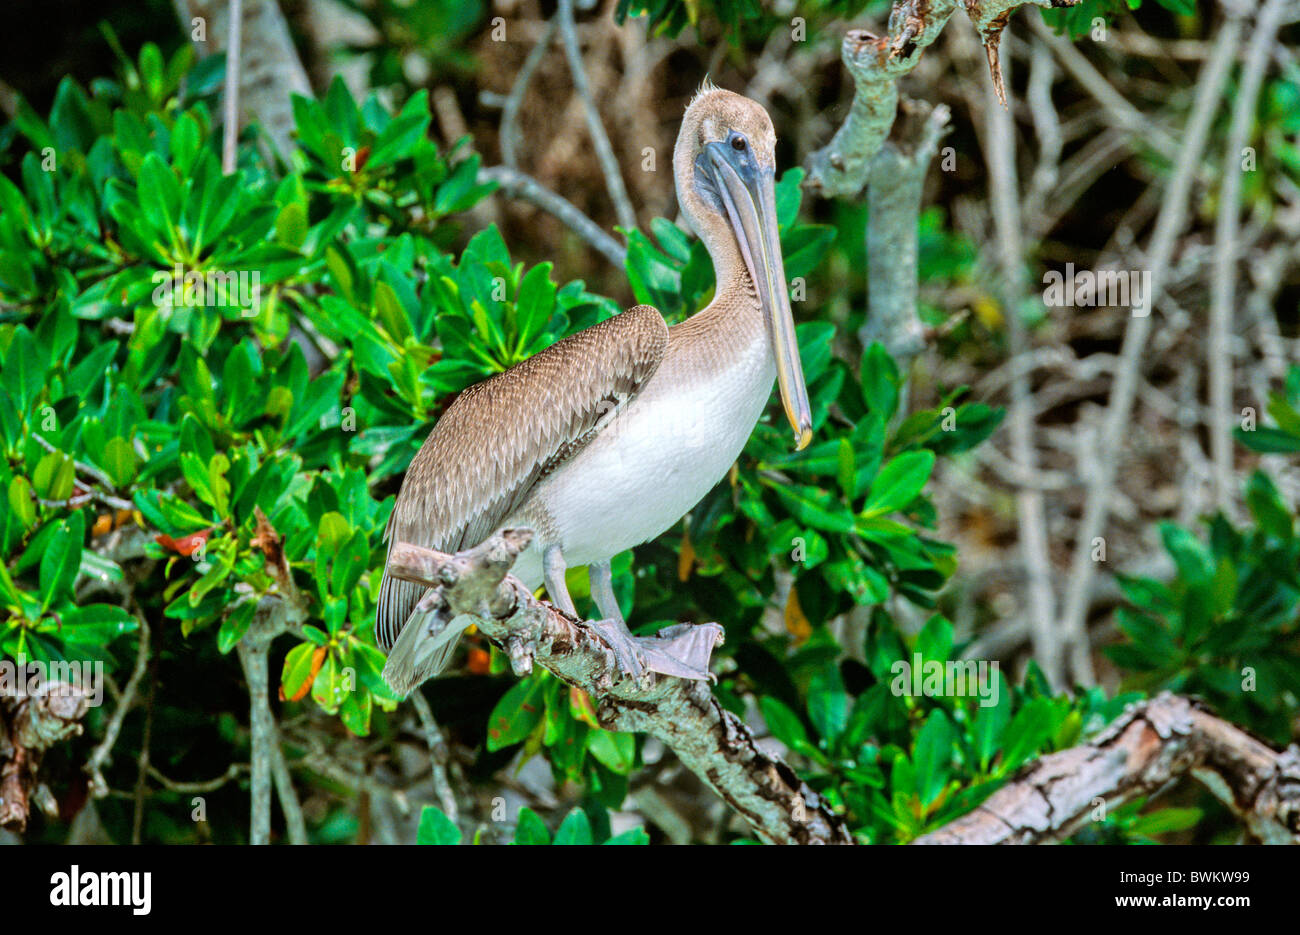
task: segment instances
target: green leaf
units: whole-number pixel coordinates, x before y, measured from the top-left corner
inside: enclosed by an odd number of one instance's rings
[[[635,761],[636,746],[635,735],[631,733],[594,730],[587,735],[587,748],[595,758],[616,774],[623,775],[630,773]]]
[[[296,697],[301,691],[311,674],[313,654],[316,648],[309,642],[301,642],[287,653],[282,668],[281,683],[286,697]]]
[[[422,810],[417,832],[416,843],[423,845],[459,845],[463,837],[462,833],[455,823],[440,810],[433,806],[425,806]]]
[[[797,519],[814,528],[833,533],[846,533],[854,528],[854,517],[842,501],[827,491],[811,486],[775,483],[769,483],[778,496]]]
[[[29,414],[31,404],[39,395],[46,373],[34,337],[25,325],[17,325],[3,359],[3,370],[0,374],[0,383],[16,404],[21,415]]]
[[[247,632],[252,620],[256,602],[246,601],[238,606],[223,620],[218,633],[218,650],[224,655],[234,648]],[[310,662],[310,653],[307,658]]]
[[[1261,426],[1252,431],[1245,431],[1239,428],[1234,431],[1234,437],[1245,446],[1259,453],[1284,453],[1289,454],[1300,453],[1300,436],[1294,435],[1277,428],[1266,426]]]
[[[863,402],[871,412],[879,416],[883,422],[888,423],[898,406],[900,379],[896,364],[881,344],[874,343],[864,352],[861,363],[861,382]]]
[[[544,707],[543,698],[545,683],[541,677],[534,676],[516,682],[495,706],[488,720],[487,747],[489,751],[496,751],[520,742],[529,736],[541,721]]]
[[[760,700],[760,709],[771,733],[790,749],[810,757],[822,758],[821,752],[809,739],[803,723],[795,713],[781,701],[769,696],[763,696]]]
[[[1149,836],[1186,830],[1196,827],[1203,817],[1203,809],[1187,807],[1185,808],[1164,808],[1138,817],[1127,826],[1126,830],[1131,834]]]
[[[1245,500],[1252,514],[1265,533],[1280,539],[1289,540],[1293,537],[1294,527],[1294,520],[1283,501],[1279,492],[1269,477],[1261,471],[1256,471],[1251,476],[1245,488]]]
[[[584,811],[580,808],[573,808],[556,831],[553,845],[591,845],[594,840],[590,820]]]
[[[119,636],[138,629],[138,620],[122,607],[106,604],[90,604],[72,608],[61,614],[62,629],[61,634],[65,642],[86,646],[103,647]]]
[[[997,699],[995,704],[988,704],[981,698],[978,703],[971,730],[971,738],[976,758],[981,772],[987,772],[995,754],[999,748],[1002,735],[1011,718],[1012,698],[1009,686],[1000,670],[997,674]]]
[[[882,468],[871,484],[865,509],[862,514],[864,518],[880,516],[903,509],[915,499],[928,480],[935,462],[934,452],[927,450],[904,452],[893,459]]]
[[[843,732],[848,723],[852,700],[845,689],[838,665],[831,663],[817,671],[811,678],[808,694],[808,711],[810,720],[820,736],[829,742],[835,741]]]
[[[542,819],[531,809],[523,806],[520,810],[517,823],[514,844],[533,846],[551,844],[551,835]]]
[[[375,285],[374,294],[375,307],[378,318],[391,338],[400,345],[413,336],[410,319],[392,287],[387,282],[380,282]]]
[[[106,443],[99,462],[112,479],[116,487],[123,488],[130,484],[135,477],[138,466],[136,451],[128,440],[116,435]]]
[[[1163,522],[1159,524],[1161,538],[1165,547],[1177,566],[1180,576],[1190,582],[1201,583],[1208,582],[1214,574],[1214,561],[1206,545],[1191,532],[1173,523]]]
[[[946,785],[950,772],[954,734],[951,724],[943,710],[935,709],[930,714],[917,736],[913,761],[915,768],[915,787],[923,807],[927,808],[935,801]]]
[[[181,195],[178,182],[172,171],[154,151],[145,156],[140,169],[138,181],[138,190],[140,206],[148,220],[157,232],[165,237],[169,244],[174,245],[179,242],[177,227],[181,205]]]
[[[624,832],[605,841],[604,845],[649,845],[649,837],[644,828],[638,827]]]
[[[1003,775],[1015,770],[1029,757],[1038,751],[1053,731],[1052,702],[1045,698],[1035,698],[1027,703],[1017,713],[1003,733],[1002,756],[996,774]]]
[[[84,532],[84,514],[76,511],[67,519],[60,521],[41,559],[40,568],[40,584],[42,595],[42,611],[46,610],[66,596],[71,597],[71,589],[80,567]]]
[[[8,500],[11,511],[25,529],[29,529],[35,523],[36,515],[35,494],[31,484],[25,476],[18,475],[11,480],[8,490]]]

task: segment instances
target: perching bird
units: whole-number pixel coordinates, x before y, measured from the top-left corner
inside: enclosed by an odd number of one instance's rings
[[[385,539],[451,552],[473,547],[504,526],[530,526],[536,534],[512,571],[531,590],[543,583],[553,604],[576,616],[565,582],[566,567],[588,564],[593,598],[603,619],[593,624],[613,652],[620,672],[638,678],[646,669],[689,678],[707,678],[714,631],[681,625],[668,638],[634,638],[627,629],[612,589],[610,558],[669,529],[729,472],[765,408],[775,379],[799,449],[811,440],[811,413],[801,367],[778,234],[774,195],[775,133],[767,111],[746,97],[705,85],[686,109],[674,152],[673,168],[680,207],[712,257],[718,286],[709,306],[671,329],[653,307],[641,305],[571,336],[506,371],[465,390],[438,421],[406,473],[385,533]],[[384,573],[375,626],[379,644],[389,655],[383,677],[403,694],[446,667],[469,617],[446,623],[434,613],[413,612],[425,589]]]

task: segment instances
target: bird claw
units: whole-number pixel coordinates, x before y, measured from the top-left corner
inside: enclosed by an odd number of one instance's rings
[[[590,623],[612,652],[618,677],[629,677],[643,685],[651,672],[687,679],[715,681],[709,670],[712,649],[723,641],[723,628],[714,622],[699,625],[677,624],[662,629],[656,636],[639,638],[632,636],[622,622],[612,618]]]

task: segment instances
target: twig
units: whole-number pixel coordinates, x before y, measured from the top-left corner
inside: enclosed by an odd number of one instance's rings
[[[156,677],[150,683],[145,708],[145,716],[142,734],[141,747],[137,760],[137,777],[133,794],[132,845],[139,845],[142,841],[145,802],[147,795],[147,778],[150,765],[150,754],[155,701],[157,688],[157,681]],[[156,675],[157,659],[152,662]]]
[[[762,840],[775,843],[854,843],[839,816],[782,761],[760,750],[748,728],[714,699],[706,683],[653,675],[644,682],[618,681],[613,655],[592,628],[539,601],[507,571],[533,538],[529,529],[505,529],[472,549],[451,556],[405,543],[394,544],[387,567],[395,577],[420,583],[433,590],[423,599],[444,624],[460,614],[472,615],[481,632],[506,653],[517,676],[528,673],[537,662],[567,683],[586,691],[594,700],[598,721],[609,730],[645,732],[662,740],[692,770],[748,821]]]
[[[1111,124],[1122,128],[1153,147],[1170,160],[1178,157],[1179,141],[1172,139],[1165,129],[1155,124],[1120,94],[1100,71],[1072,44],[1054,33],[1040,18],[1030,18],[1030,25],[1039,39],[1048,45],[1078,84],[1102,106]]]
[[[146,673],[150,657],[150,630],[145,616],[136,608],[132,608],[138,623],[138,644],[136,661],[131,675],[105,730],[103,739],[95,748],[83,769],[90,775],[91,794],[98,799],[108,794],[108,786],[102,774],[103,765],[109,760],[125,718],[132,706],[141,681]]]
[[[432,782],[442,810],[453,822],[459,818],[458,804],[448,775],[447,762],[449,757],[446,741],[427,701],[419,691],[412,693],[411,699],[423,729],[430,754]]]
[[[1228,17],[1217,36],[1213,53],[1201,73],[1194,108],[1182,138],[1182,146],[1169,187],[1165,192],[1148,256],[1151,278],[1144,315],[1128,318],[1118,367],[1097,451],[1100,456],[1095,470],[1090,474],[1084,511],[1076,533],[1073,559],[1064,604],[1061,633],[1070,643],[1070,663],[1075,681],[1092,685],[1094,677],[1085,623],[1089,593],[1097,567],[1092,557],[1094,540],[1104,534],[1120,456],[1139,379],[1139,368],[1151,329],[1153,307],[1165,284],[1176,240],[1186,220],[1189,193],[1205,147],[1207,137],[1242,31],[1242,13],[1228,6]]]
[[[1024,293],[1021,264],[1024,248],[1011,115],[992,101],[996,89],[988,85],[987,128],[984,138],[990,174],[990,197],[997,238],[997,246],[1011,357],[1017,357],[1029,351],[1029,340],[1021,315]],[[1016,491],[1018,538],[1027,578],[1029,614],[1034,654],[1051,685],[1058,688],[1063,684],[1062,645],[1055,624],[1056,613],[1043,493],[1031,486],[1020,486]],[[1011,401],[1008,425],[1013,458],[1018,465],[1032,474],[1038,466],[1028,374],[1019,369],[1011,379]]]
[[[558,27],[558,17],[553,17],[547,22],[542,36],[529,52],[503,104],[499,135],[503,163],[510,168],[518,168],[517,154],[520,143],[520,133],[518,123],[519,112],[534,74],[549,49]]]
[[[592,247],[605,256],[612,264],[622,269],[627,250],[565,198],[551,191],[529,175],[507,166],[495,166],[480,170],[479,177],[481,181],[496,181],[504,192],[527,202],[553,215],[576,233]]]
[[[1281,754],[1189,699],[1167,693],[1132,707],[1089,743],[1042,757],[972,812],[912,842],[918,844],[1029,844],[1057,842],[1069,837],[1097,813],[1102,802],[1107,812],[1133,797],[1149,795],[1182,776],[1192,775],[1244,822],[1253,837],[1266,844],[1300,844],[1300,747],[1293,745]]]
[[[1223,174],[1215,236],[1216,246],[1213,273],[1209,331],[1206,347],[1208,361],[1210,445],[1213,465],[1214,502],[1221,511],[1231,513],[1235,498],[1236,479],[1233,473],[1232,402],[1233,363],[1231,343],[1234,299],[1240,246],[1238,242],[1241,186],[1243,170],[1241,160],[1255,117],[1257,99],[1283,13],[1293,0],[1269,0],[1264,5],[1248,47],[1240,81],[1236,94],[1222,168]]]
[[[211,780],[199,781],[180,781],[171,779],[151,764],[147,768],[148,775],[169,791],[182,794],[200,794],[213,792],[237,778],[248,769],[247,764],[231,763],[223,774]]]
[[[583,102],[588,129],[592,138],[595,154],[604,175],[607,188],[621,226],[629,230],[637,228],[636,216],[629,199],[617,160],[604,127],[587,79],[574,23],[573,0],[559,0],[557,15],[561,38],[574,83],[575,91]]]
[[[222,169],[225,175],[234,173],[237,162],[237,149],[239,125],[239,86],[241,55],[241,41],[243,21],[242,0],[229,0],[229,14],[224,101],[224,115]]]
[[[305,821],[301,805],[294,787],[292,776],[277,733],[277,741],[271,749],[273,777],[282,811],[285,817],[287,835],[290,845],[306,845],[308,841]]]
[[[268,655],[266,642],[243,639],[238,645],[238,652],[250,698],[251,768],[251,815],[249,844],[268,844],[270,839],[270,818],[272,779],[272,748],[278,741],[268,698]]]

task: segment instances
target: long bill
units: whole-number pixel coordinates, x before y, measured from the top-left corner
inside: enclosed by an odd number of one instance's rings
[[[724,204],[752,279],[758,290],[761,306],[768,320],[777,367],[778,386],[786,416],[795,433],[796,451],[805,448],[812,439],[812,415],[803,374],[784,270],[775,205],[773,172],[760,170],[750,149],[737,151],[722,141],[706,145],[706,158],[716,187]]]

